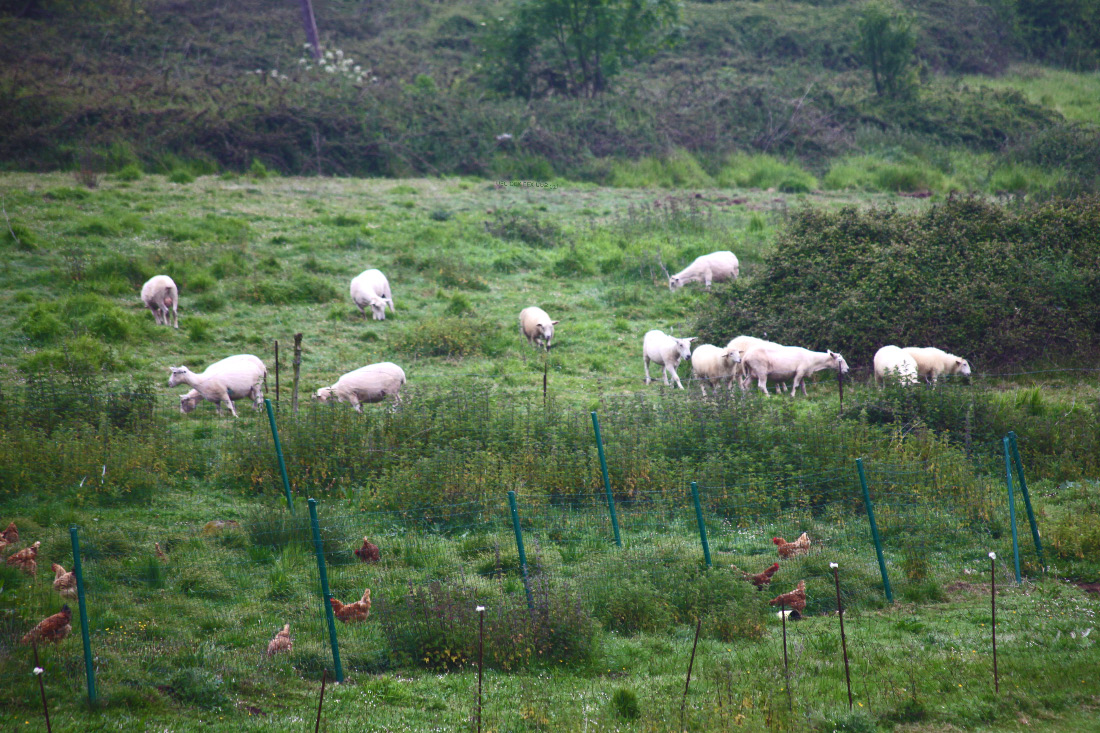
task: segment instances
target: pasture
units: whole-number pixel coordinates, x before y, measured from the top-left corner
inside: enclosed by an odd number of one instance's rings
[[[882,195],[796,194],[736,189],[660,192],[553,181],[545,188],[506,186],[475,178],[384,180],[281,178],[258,173],[173,181],[161,176],[109,174],[87,189],[67,174],[3,174],[0,292],[0,525],[16,519],[24,542],[43,541],[36,579],[4,566],[0,648],[6,727],[28,729],[43,722],[27,649],[15,643],[31,624],[57,609],[47,565],[72,562],[69,527],[80,526],[101,703],[86,709],[80,633],[42,651],[49,704],[57,729],[251,730],[306,727],[314,720],[321,670],[334,671],[305,499],[317,498],[322,549],[333,594],[347,602],[370,586],[375,604],[367,623],[338,628],[347,682],[326,693],[322,730],[468,729],[476,697],[474,605],[487,606],[485,730],[669,730],[681,726],[681,698],[697,620],[703,625],[682,724],[691,730],[1086,729],[1097,704],[1096,597],[1072,583],[1099,579],[1097,376],[1087,363],[977,364],[972,380],[913,390],[868,387],[869,364],[853,362],[841,404],[834,371],[812,379],[807,399],[735,394],[704,398],[683,365],[684,391],[642,384],[641,336],[653,327],[688,337],[710,297],[698,283],[671,293],[664,277],[711,250],[735,251],[745,280],[761,273],[792,208],[888,205],[915,212],[930,202]],[[266,396],[275,400],[274,341],[280,348],[278,422],[296,509],[287,512],[266,416],[239,402],[240,418],[215,416],[212,404],[180,416],[168,366],[200,368],[231,353],[256,353],[269,367]],[[401,405],[312,405],[307,396],[352,369],[378,360],[400,363],[410,380]],[[1000,437],[1016,431],[1047,558],[1041,569],[1022,509],[1017,506],[1024,583],[1014,584]],[[350,279],[371,266],[387,273],[396,308],[383,322],[361,317],[347,292]],[[179,330],[157,326],[136,296],[144,280],[169,273],[180,286]],[[776,557],[771,536],[795,537],[803,530],[816,540],[810,555],[787,562],[770,588],[759,593],[730,566],[756,573]],[[783,669],[782,625],[765,601],[807,579],[807,618],[789,625],[790,687]],[[854,459],[865,460],[896,598],[886,602]],[[830,561],[840,563],[855,703],[849,713],[839,649]],[[537,304],[559,321],[550,353],[531,348],[519,333],[518,313]],[[599,414],[624,546],[614,544],[589,412]],[[991,687],[989,550],[997,554],[1000,692]],[[506,492],[516,492],[532,595],[529,605]],[[303,333],[299,414],[290,409],[292,338]],[[268,640],[289,621],[295,646],[286,657],[262,655]],[[382,548],[382,563],[364,566],[351,554],[366,533]],[[707,528],[714,567],[706,569],[698,524]],[[203,529],[213,519],[239,523],[223,532]],[[688,487],[702,488],[698,522]]]

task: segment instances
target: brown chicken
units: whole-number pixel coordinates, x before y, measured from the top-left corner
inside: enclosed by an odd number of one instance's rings
[[[804,610],[806,605],[805,582],[800,580],[795,590],[780,595],[770,601],[769,604],[775,606],[784,606],[800,613]]]
[[[159,560],[163,562],[167,562],[168,558],[160,546],[159,542],[154,542],[155,551],[155,555]]]
[[[269,643],[267,650],[267,654],[269,657],[282,652],[291,652],[293,644],[289,632],[289,624],[285,624],[282,630],[276,634],[274,638]]]
[[[0,538],[6,545],[12,545],[18,542],[19,538],[19,534],[15,523],[13,520],[1,534],[0,532]]]
[[[337,619],[347,623],[366,620],[370,612],[371,604],[370,590],[369,588],[364,591],[362,598],[357,602],[345,605],[338,600],[330,597],[330,603]]]
[[[32,630],[22,637],[21,642],[25,644],[30,644],[36,642],[60,642],[72,632],[71,622],[72,614],[70,608],[66,603],[61,611],[46,618],[37,624]]]
[[[363,545],[353,553],[359,558],[361,562],[372,563],[380,562],[380,551],[378,547],[371,543],[365,535],[363,538]]]
[[[41,543],[37,540],[33,545],[12,555],[6,559],[6,563],[15,567],[18,567],[31,575],[36,575],[37,569],[36,556]]]
[[[55,574],[55,579],[53,582],[53,588],[63,598],[72,600],[78,597],[76,578],[73,572],[66,572],[64,567],[55,563],[50,566]]]
[[[774,537],[772,540],[777,546],[779,558],[786,559],[800,555],[807,554],[810,546],[810,539],[804,531],[794,542],[788,542],[784,539],[780,537]]]
[[[744,578],[760,589],[769,584],[773,576],[779,568],[779,563],[777,562],[760,573],[755,575],[744,573]]]

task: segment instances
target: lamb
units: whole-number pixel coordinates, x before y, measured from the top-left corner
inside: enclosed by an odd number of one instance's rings
[[[695,348],[691,356],[691,361],[694,377],[700,381],[701,390],[706,394],[705,384],[710,384],[715,392],[724,381],[728,388],[732,390],[735,366],[741,362],[741,354],[735,350],[725,349],[709,344],[704,344]]]
[[[365,318],[365,307],[369,305],[374,320],[385,320],[385,309],[388,304],[391,313],[395,312],[390,285],[385,275],[379,269],[370,269],[361,273],[352,280],[350,286],[351,297]]]
[[[523,309],[519,314],[521,335],[526,337],[530,345],[537,347],[540,341],[548,352],[551,347],[550,343],[554,333],[554,326],[561,321],[552,321],[544,310],[534,305]]]
[[[172,326],[178,329],[178,288],[172,279],[166,275],[157,275],[148,280],[141,289],[141,298],[145,307],[149,308],[153,314],[157,325],[169,325],[169,315],[171,315]]]
[[[706,289],[710,290],[711,282],[720,282],[735,279],[739,276],[739,263],[737,258],[731,251],[717,251],[697,258],[686,268],[680,272],[669,277],[669,287],[673,292],[691,282],[703,282]]]
[[[651,330],[645,334],[643,342],[643,360],[645,371],[645,384],[652,382],[648,369],[649,363],[654,362],[663,366],[664,385],[669,385],[669,373],[677,385],[682,390],[683,386],[676,371],[681,361],[690,357],[690,343],[695,337],[683,338],[677,338],[665,334],[659,330]]]
[[[746,373],[757,380],[759,388],[767,394],[767,381],[785,381],[792,378],[791,394],[792,398],[800,385],[805,396],[806,390],[804,381],[805,377],[827,368],[838,369],[841,374],[846,374],[850,369],[841,354],[832,351],[816,352],[799,347],[782,346],[777,348],[773,347],[756,347],[747,352],[742,361]]]
[[[895,345],[888,345],[879,349],[874,356],[874,377],[877,384],[884,384],[888,374],[903,385],[909,385],[916,384],[918,380],[918,372],[917,363],[913,356]]]
[[[931,385],[941,376],[958,374],[964,376],[971,376],[971,369],[967,360],[933,347],[906,347],[901,349],[912,357],[916,362],[918,375]]]
[[[262,404],[263,398],[260,385],[266,378],[266,367],[260,359],[253,355],[242,354],[229,357],[211,365],[200,374],[195,374],[185,366],[170,368],[169,388],[185,383],[194,389],[181,396],[181,412],[189,414],[202,399],[214,402],[220,416],[222,402],[226,403],[234,417],[238,416],[232,400],[250,396],[257,410]]]
[[[405,372],[398,366],[390,362],[383,362],[365,366],[342,375],[332,386],[318,389],[313,398],[323,403],[334,397],[339,401],[349,402],[357,412],[362,412],[360,404],[380,402],[390,394],[400,401],[399,391],[406,382]]]
[[[744,356],[752,347],[781,347],[780,344],[751,336],[741,335],[731,340],[727,345],[727,351],[736,351],[740,358],[733,366],[733,378],[737,380],[742,389],[746,389],[749,380],[745,373],[743,360]]]

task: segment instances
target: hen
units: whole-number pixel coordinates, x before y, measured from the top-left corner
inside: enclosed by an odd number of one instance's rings
[[[772,577],[779,568],[779,563],[777,562],[760,573],[755,575],[744,573],[744,577],[755,586],[760,590],[766,585],[770,584]]]
[[[0,548],[17,543],[19,539],[19,534],[15,523],[13,520],[1,534],[0,532]]]
[[[770,601],[769,604],[775,606],[784,606],[800,613],[804,610],[806,605],[805,582],[800,580],[795,590],[780,595]]]
[[[369,588],[364,591],[362,598],[357,602],[345,605],[335,598],[330,597],[330,603],[337,619],[347,623],[366,620],[370,612],[371,604],[370,590]]]
[[[73,572],[66,572],[64,567],[55,563],[50,566],[55,573],[55,579],[53,582],[53,587],[59,594],[62,598],[71,599],[76,599],[78,595],[77,588],[76,578]]]
[[[48,642],[60,642],[72,631],[71,622],[72,614],[69,606],[65,604],[61,611],[42,620],[32,630],[22,637],[21,642],[27,644],[43,641]]]
[[[290,652],[293,646],[289,631],[289,624],[285,624],[282,630],[276,634],[274,638],[269,643],[267,650],[267,654],[269,657],[282,652]]]
[[[160,546],[159,542],[155,542],[154,545],[155,551],[155,555],[157,559],[163,562],[167,562],[168,558]]]
[[[777,546],[779,557],[785,559],[800,555],[807,554],[810,546],[810,539],[804,531],[794,542],[788,542],[784,539],[780,537],[774,537],[772,540]]]
[[[359,558],[361,562],[374,563],[380,561],[380,551],[378,547],[372,543],[364,535],[362,547],[353,552]]]
[[[18,567],[30,575],[36,575],[37,569],[36,556],[41,543],[37,540],[33,545],[12,555],[6,559],[6,563],[15,567]]]

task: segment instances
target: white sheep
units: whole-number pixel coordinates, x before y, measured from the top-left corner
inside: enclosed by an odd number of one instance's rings
[[[690,343],[695,337],[683,338],[677,338],[665,334],[659,330],[651,330],[645,334],[643,342],[643,360],[645,372],[645,383],[648,384],[652,381],[648,370],[649,362],[655,362],[663,367],[664,384],[669,385],[669,374],[671,374],[676,386],[683,390],[683,386],[676,371],[681,361],[690,357]]]
[[[550,349],[555,327],[560,321],[550,319],[549,315],[539,307],[532,306],[523,309],[519,315],[521,335],[526,337],[530,345],[537,347],[540,341],[547,351]]]
[[[370,307],[374,320],[385,320],[385,309],[388,304],[391,313],[395,311],[392,295],[389,283],[385,275],[379,269],[368,269],[357,276],[351,281],[350,288],[351,297],[365,318],[365,307]]]
[[[940,377],[944,375],[954,375],[971,376],[971,369],[967,360],[933,347],[906,347],[902,350],[912,356],[916,362],[918,375],[928,383],[932,384]]]
[[[889,345],[879,349],[874,356],[874,376],[876,383],[885,383],[888,375],[895,379],[902,385],[909,385],[916,384],[918,380],[918,370],[917,363],[913,356],[897,346]]]
[[[742,389],[746,389],[749,380],[745,373],[743,360],[744,356],[751,348],[760,347],[781,347],[780,344],[762,339],[745,335],[740,335],[731,340],[727,345],[726,349],[737,353],[740,358],[733,366],[733,378],[737,380]]]
[[[731,251],[717,251],[696,258],[689,266],[678,273],[669,277],[669,287],[673,292],[691,282],[703,282],[708,291],[711,286],[712,282],[720,282],[737,278],[739,274],[739,263],[737,258]]]
[[[733,386],[734,370],[735,366],[741,362],[741,355],[738,351],[707,344],[697,346],[691,356],[691,363],[694,377],[698,380],[702,391],[706,394],[705,384],[710,384],[715,393],[724,381],[730,390]]]
[[[169,318],[171,314],[172,326],[178,329],[178,288],[172,279],[166,275],[158,275],[149,279],[143,286],[141,290],[141,298],[144,305],[152,311],[157,325],[169,325]]]
[[[742,361],[746,373],[752,378],[756,379],[760,389],[768,394],[766,385],[768,380],[783,382],[792,379],[791,394],[792,398],[800,385],[805,396],[806,394],[804,378],[823,369],[838,369],[841,374],[846,374],[850,369],[841,354],[832,351],[816,352],[799,347],[782,346],[778,347],[758,347],[748,350]]]
[[[391,362],[382,362],[365,366],[342,375],[332,386],[318,389],[314,396],[315,400],[325,403],[331,398],[341,401],[349,402],[357,412],[362,412],[360,404],[380,402],[391,395],[400,400],[400,389],[406,382],[406,375],[400,367]]]
[[[243,354],[229,357],[211,365],[200,374],[195,374],[185,366],[170,367],[169,388],[185,383],[193,389],[180,397],[181,412],[188,413],[195,409],[199,401],[203,399],[216,403],[217,414],[221,414],[221,404],[226,402],[233,416],[238,417],[232,399],[251,398],[257,410],[264,402],[260,386],[266,378],[266,367],[260,359],[253,355]]]

